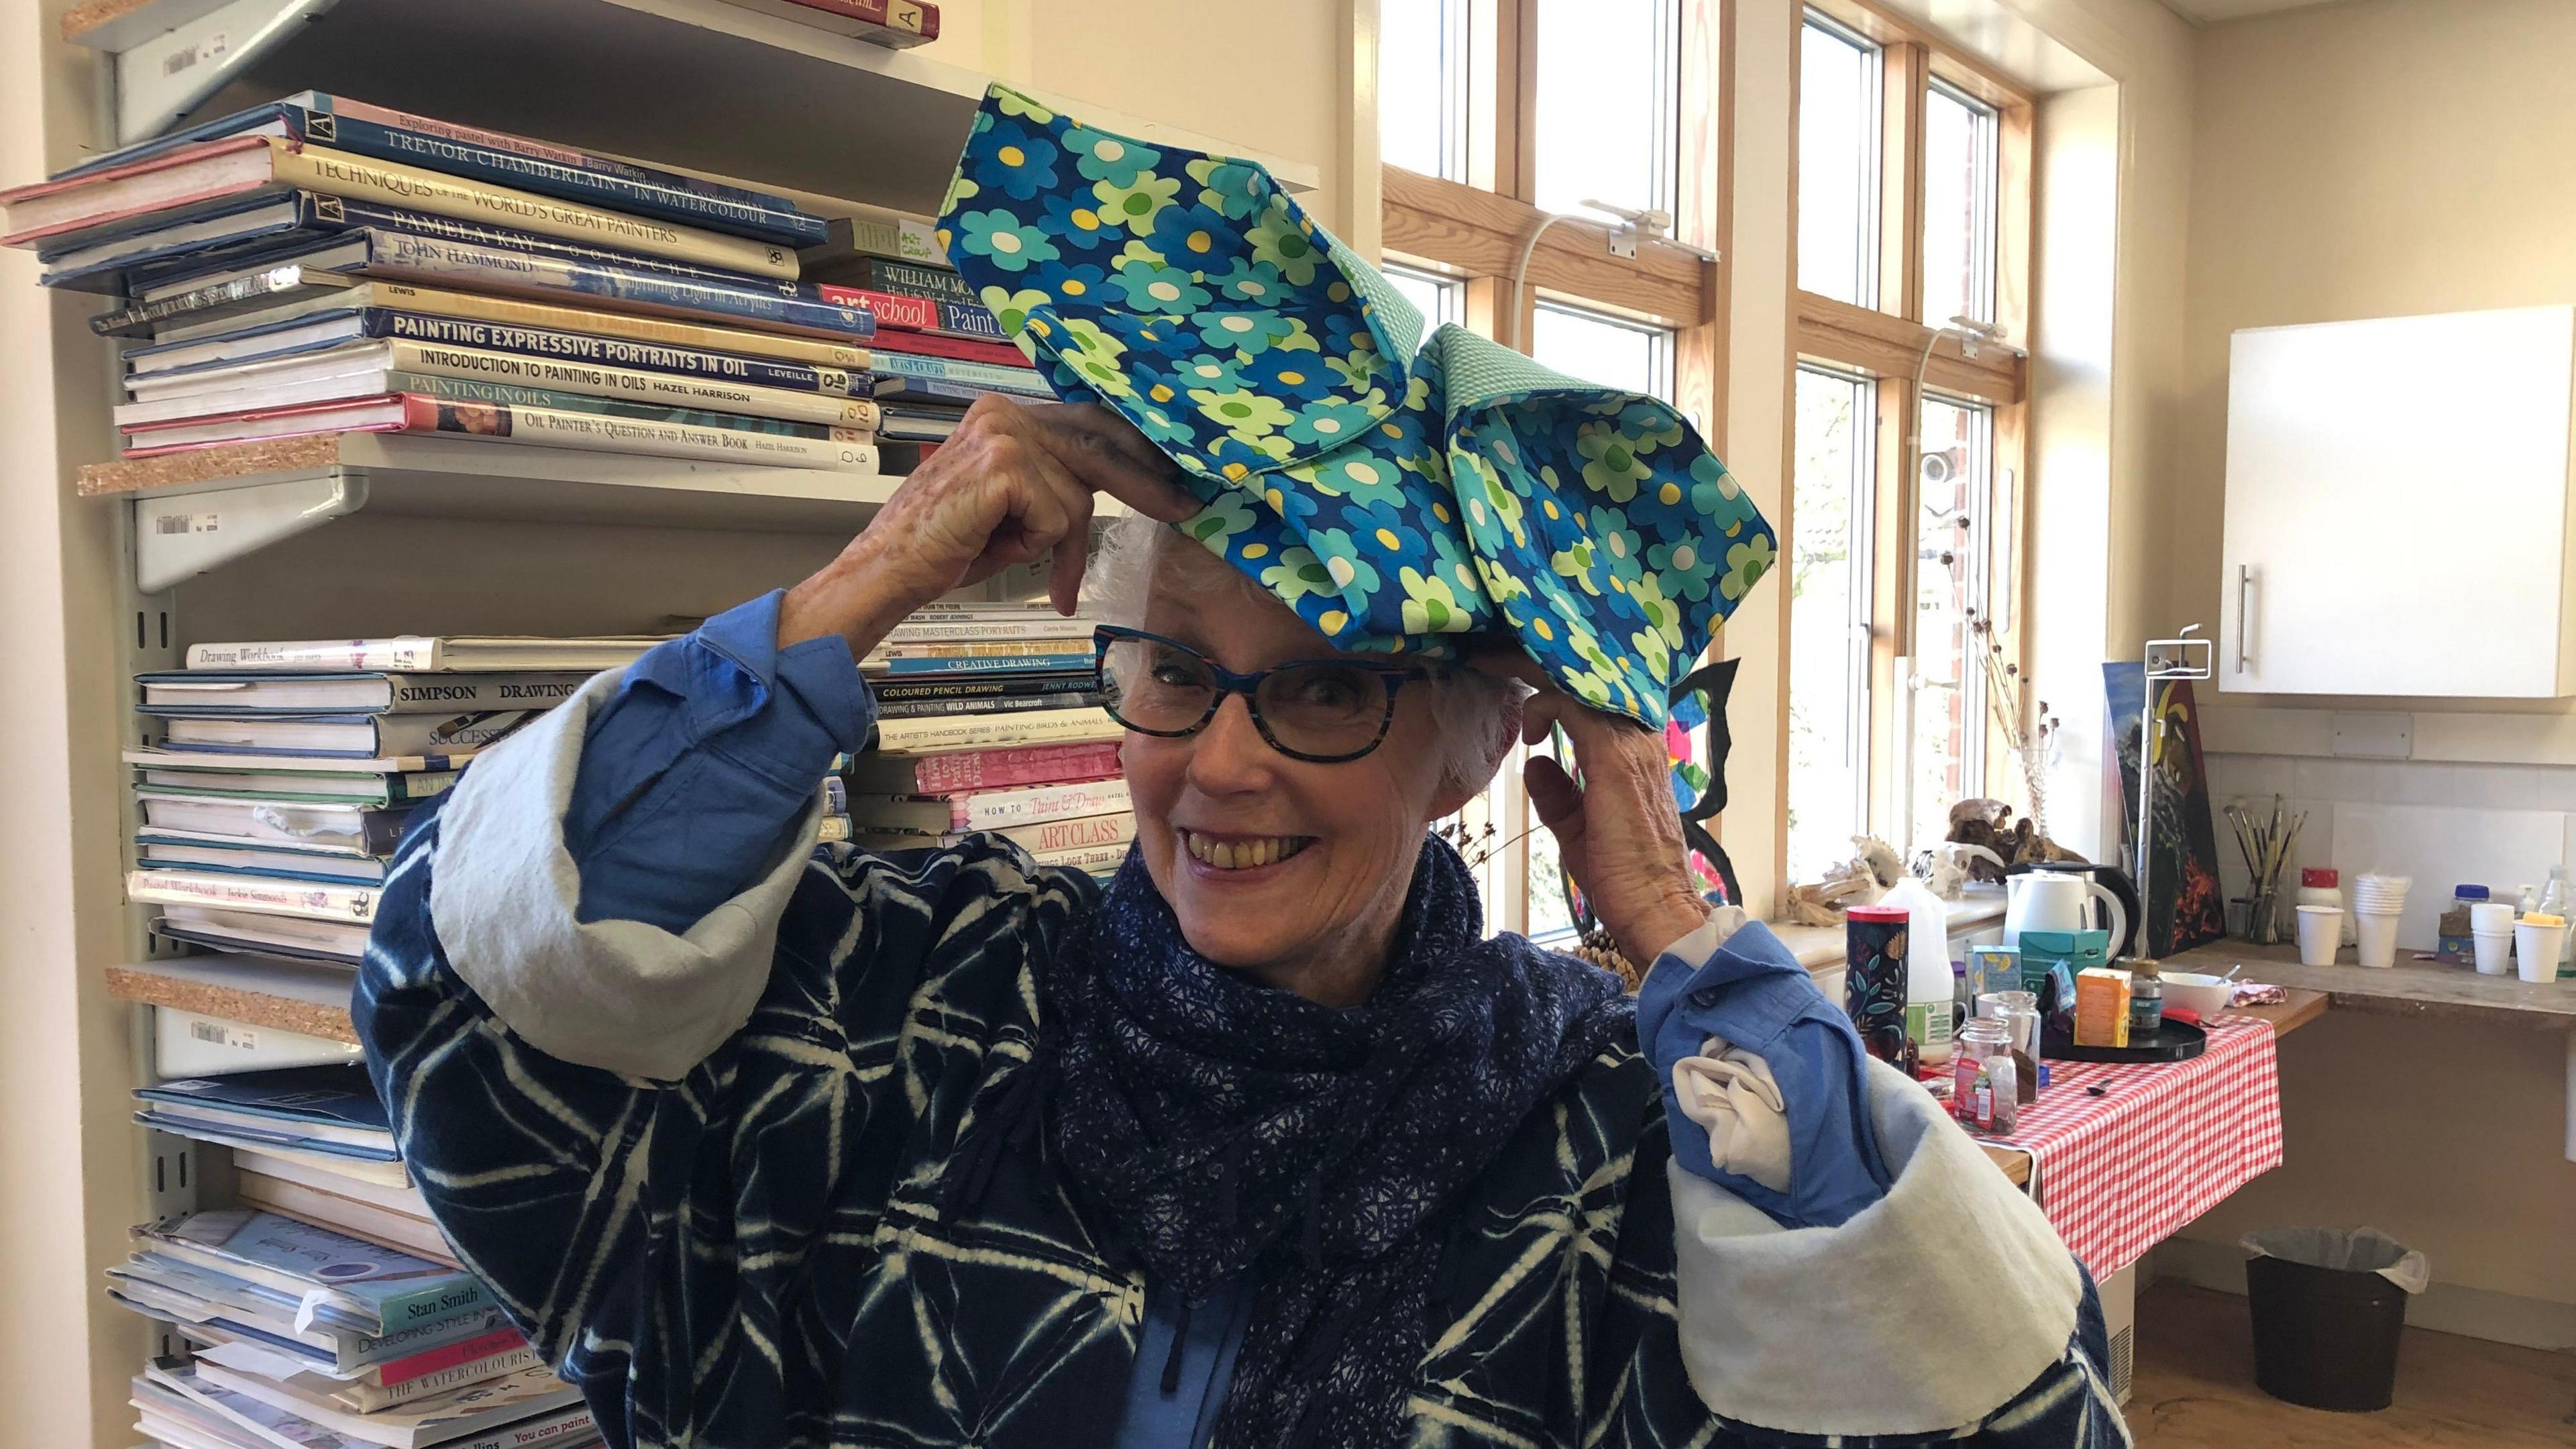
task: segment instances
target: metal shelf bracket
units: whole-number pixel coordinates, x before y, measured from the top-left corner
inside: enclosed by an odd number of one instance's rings
[[[134,502],[137,587],[144,594],[156,594],[199,574],[361,510],[369,500],[364,474],[335,468],[325,473],[207,491],[158,496]]]
[[[83,40],[106,51],[113,79],[117,145],[129,145],[167,131],[305,23],[330,10],[337,0],[235,0],[210,6],[188,0],[171,0],[141,11]]]

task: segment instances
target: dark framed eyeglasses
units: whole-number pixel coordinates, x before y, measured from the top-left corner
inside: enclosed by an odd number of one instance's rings
[[[1417,664],[1371,664],[1346,658],[1289,661],[1252,673],[1231,672],[1180,641],[1120,626],[1100,626],[1094,632],[1098,687],[1106,711],[1127,730],[1159,737],[1185,737],[1205,728],[1229,694],[1242,694],[1258,731],[1271,747],[1292,758],[1313,763],[1340,763],[1366,756],[1383,740],[1392,723],[1396,692],[1406,681],[1433,677],[1435,668]]]

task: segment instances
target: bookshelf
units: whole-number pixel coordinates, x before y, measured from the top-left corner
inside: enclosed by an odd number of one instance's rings
[[[90,0],[65,13],[62,38],[97,51],[116,144],[162,130],[183,111],[201,118],[307,87],[336,90],[381,104],[678,166],[928,215],[936,213],[975,108],[993,77],[910,50],[893,50],[717,0]],[[1128,134],[1262,162],[1289,190],[1313,190],[1320,168],[1087,104],[1083,114]]]
[[[228,1201],[226,1150],[130,1126],[129,1088],[155,1079],[155,1012],[199,1014],[270,1031],[351,1043],[345,973],[282,971],[156,941],[120,892],[136,808],[118,750],[139,742],[132,674],[173,667],[193,641],[400,632],[601,633],[656,629],[801,577],[865,524],[897,479],[502,446],[452,438],[356,435],[136,487],[114,466],[112,347],[87,333],[88,299],[39,296],[27,272],[5,326],[12,358],[54,370],[51,385],[0,397],[0,420],[19,442],[0,466],[11,488],[0,513],[0,579],[26,583],[9,594],[42,690],[21,715],[60,732],[12,734],[51,783],[5,818],[42,825],[26,842],[24,959],[34,965],[11,1042],[22,1127],[5,1164],[33,1187],[6,1195],[13,1210],[39,1204],[51,1236],[8,1245],[47,1260],[48,1278],[15,1307],[86,1349],[41,1369],[62,1381],[29,1423],[43,1441],[105,1449],[133,1442],[124,1380],[167,1341],[103,1296],[98,1270],[123,1258],[129,1224]],[[0,140],[16,181],[162,128],[183,108],[200,119],[309,87],[758,185],[830,216],[874,206],[934,213],[988,75],[920,51],[894,51],[711,0],[91,0],[46,0],[61,38],[0,46],[0,74],[43,85],[39,123]],[[1317,186],[1319,167],[1068,100],[1130,134],[1263,161],[1293,191]],[[992,581],[995,597],[1027,587],[1033,571]],[[32,1354],[11,1352],[0,1372],[36,1372]]]

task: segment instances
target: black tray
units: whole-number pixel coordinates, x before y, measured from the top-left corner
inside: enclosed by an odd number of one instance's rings
[[[2154,1063],[2187,1060],[2203,1053],[2208,1039],[2202,1027],[2169,1018],[2162,1020],[2156,1030],[2142,1034],[2132,1030],[2128,1047],[2076,1046],[2070,1039],[2049,1031],[2043,1033],[2042,1059],[2102,1063]]]

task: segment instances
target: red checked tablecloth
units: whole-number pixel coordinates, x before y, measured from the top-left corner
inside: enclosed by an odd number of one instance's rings
[[[2244,1183],[2282,1162],[2282,1141],[2274,1033],[2268,1021],[2234,1017],[2209,1026],[2209,1045],[2202,1055],[2184,1062],[2152,1065],[2050,1062],[2050,1086],[2021,1110],[2014,1134],[1992,1140],[2033,1154],[2032,1190],[2065,1243],[2098,1279],[2117,1272]]]

